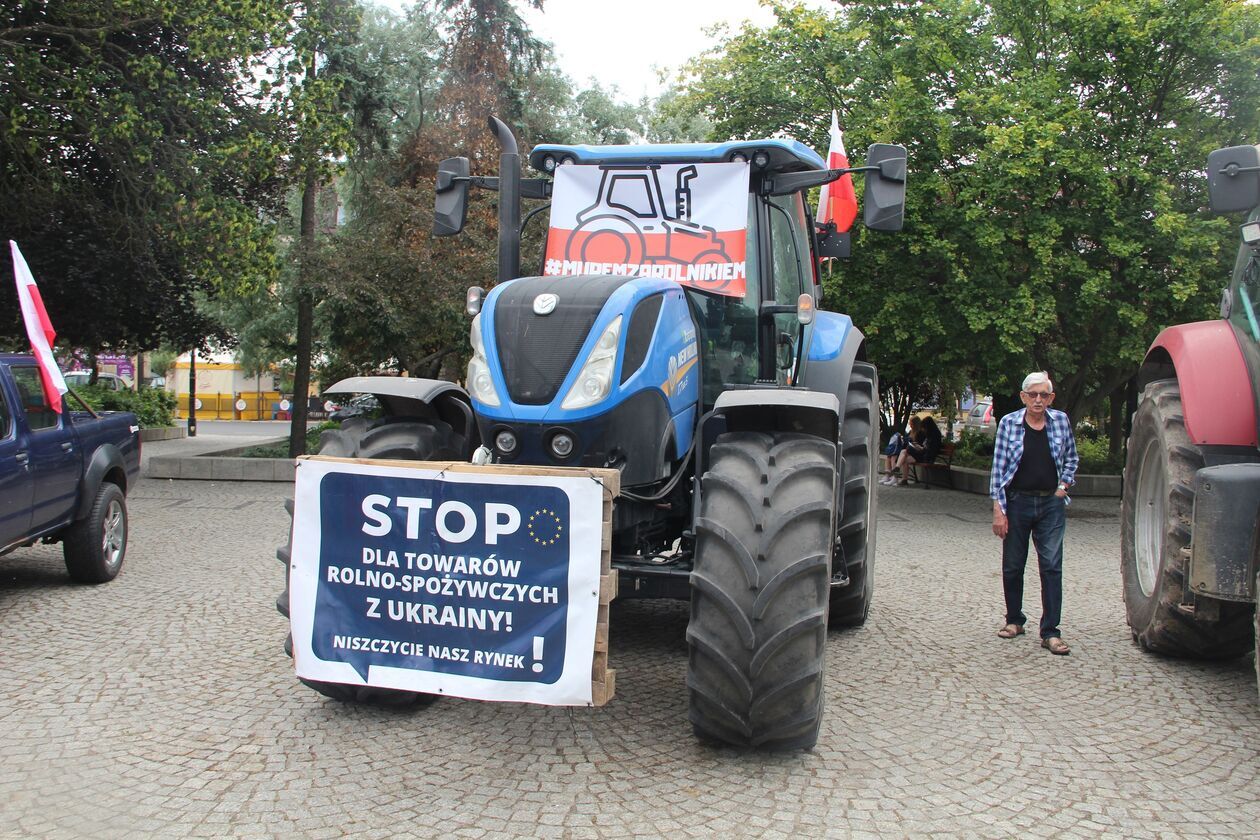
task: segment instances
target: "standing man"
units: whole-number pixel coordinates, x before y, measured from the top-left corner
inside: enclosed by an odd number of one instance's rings
[[[1056,655],[1069,655],[1070,647],[1062,640],[1059,627],[1062,603],[1062,562],[1068,489],[1073,485],[1078,457],[1070,420],[1064,412],[1049,408],[1054,396],[1053,385],[1046,371],[1030,373],[1022,382],[1021,399],[1025,408],[1003,416],[997,429],[989,492],[993,501],[993,533],[1003,540],[1002,567],[1007,623],[997,633],[1008,640],[1024,633],[1025,616],[1022,610],[1023,584],[1030,535],[1037,549],[1042,594],[1041,646]]]

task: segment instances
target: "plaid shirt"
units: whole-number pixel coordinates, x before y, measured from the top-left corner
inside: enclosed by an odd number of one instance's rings
[[[1006,489],[1018,469],[1024,448],[1024,420],[1026,409],[1022,409],[1003,416],[997,429],[990,481],[990,497],[998,502],[1003,512],[1007,509]],[[1056,466],[1060,482],[1072,486],[1079,459],[1070,420],[1064,412],[1047,408],[1046,413],[1049,447]]]

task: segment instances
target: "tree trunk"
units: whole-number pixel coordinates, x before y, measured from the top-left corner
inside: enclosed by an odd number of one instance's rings
[[[1123,384],[1114,388],[1109,398],[1110,406],[1108,426],[1109,438],[1109,454],[1113,456],[1118,455],[1124,440],[1124,410],[1126,391],[1126,385]]]
[[[306,262],[314,246],[315,234],[317,180],[313,166],[307,172],[302,197],[300,229],[298,288],[297,337],[289,448],[289,458],[305,454],[306,430],[309,400],[308,396],[313,337],[313,304],[307,283]]]

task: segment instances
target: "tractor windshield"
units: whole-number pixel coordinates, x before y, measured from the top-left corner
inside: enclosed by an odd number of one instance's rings
[[[1230,310],[1230,319],[1237,328],[1240,334],[1249,338],[1253,346],[1260,344],[1260,261],[1254,249],[1245,244],[1240,250],[1235,269],[1237,283],[1234,287]]]

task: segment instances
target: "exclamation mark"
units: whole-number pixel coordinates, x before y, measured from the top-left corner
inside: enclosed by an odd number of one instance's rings
[[[544,643],[544,637],[538,636],[533,636],[533,657],[535,661],[532,666],[533,673],[541,673],[543,670],[543,665],[541,661],[543,655]]]

